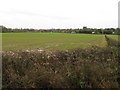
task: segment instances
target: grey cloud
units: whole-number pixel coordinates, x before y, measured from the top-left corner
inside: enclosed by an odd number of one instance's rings
[[[0,11],[0,13],[6,14],[10,15],[8,14],[13,15],[21,14],[31,16],[37,16],[40,17],[38,16],[45,18],[53,19],[62,20],[66,20],[70,19],[70,17],[56,16],[49,15],[45,15],[37,13],[27,11],[13,10],[11,11]]]

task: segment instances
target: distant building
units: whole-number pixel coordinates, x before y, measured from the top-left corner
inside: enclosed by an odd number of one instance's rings
[[[95,32],[92,32],[92,34],[95,34]]]
[[[1,25],[0,24],[0,29],[5,28],[7,27],[5,27]]]
[[[73,34],[77,32],[72,31],[71,33]]]
[[[34,30],[34,32],[41,32],[41,30]]]

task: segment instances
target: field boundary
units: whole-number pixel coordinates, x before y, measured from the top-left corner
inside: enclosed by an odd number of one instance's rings
[[[105,38],[107,42],[107,45],[110,46],[120,47],[120,41],[119,41],[107,36],[106,34],[105,37]]]

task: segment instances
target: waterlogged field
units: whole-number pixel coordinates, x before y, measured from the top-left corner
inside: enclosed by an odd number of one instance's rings
[[[66,33],[68,34],[62,33],[3,33],[2,35],[2,39],[3,43],[2,41],[3,50],[18,50],[35,49],[39,49],[37,48],[45,49],[62,50],[72,49],[77,48],[91,48],[89,47],[94,46],[96,45],[101,47],[105,47],[106,46],[106,42],[104,36],[105,35],[100,35],[84,34],[70,34]]]

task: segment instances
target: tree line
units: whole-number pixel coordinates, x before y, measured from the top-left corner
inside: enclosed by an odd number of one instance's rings
[[[83,27],[82,29],[76,28],[78,29],[71,29],[73,28],[69,29],[32,29],[26,28],[22,29],[24,28],[17,29],[19,28],[14,29],[10,28],[7,28],[3,26],[0,26],[1,32],[4,33],[19,32],[44,32],[59,33],[78,33],[93,34],[111,34],[120,35],[120,28],[112,28],[98,29],[94,28],[96,29],[92,28]]]

